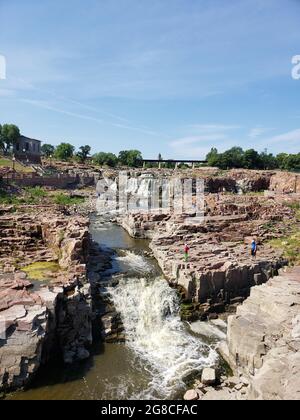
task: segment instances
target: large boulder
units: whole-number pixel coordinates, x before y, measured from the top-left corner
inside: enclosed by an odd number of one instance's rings
[[[202,373],[201,380],[201,381],[204,385],[208,385],[208,386],[217,384],[216,383],[216,373],[215,369],[211,368],[205,368]]]

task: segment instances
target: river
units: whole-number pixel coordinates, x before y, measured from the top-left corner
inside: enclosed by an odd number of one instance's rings
[[[113,250],[113,269],[105,274],[111,276],[124,274],[117,286],[108,290],[116,308],[121,314],[127,338],[126,344],[103,344],[100,340],[94,343],[91,357],[86,361],[68,367],[54,361],[41,369],[29,389],[11,394],[7,399],[32,400],[62,400],[85,399],[89,400],[156,399],[181,399],[188,383],[204,367],[217,363],[218,359],[215,346],[224,336],[225,326],[220,323],[196,323],[190,324],[181,322],[179,316],[179,303],[176,291],[170,288],[163,276],[155,260],[145,256],[144,252],[149,250],[147,241],[132,239],[120,226],[99,220],[95,215],[91,217],[91,233],[95,241],[103,248]]]

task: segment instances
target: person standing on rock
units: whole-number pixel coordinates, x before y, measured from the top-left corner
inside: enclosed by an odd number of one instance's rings
[[[185,262],[188,262],[189,258],[189,251],[190,249],[188,245],[186,244],[185,243],[184,250],[184,254]]]
[[[255,239],[254,238],[251,244],[251,253],[252,257],[256,257],[257,251],[257,243]]]

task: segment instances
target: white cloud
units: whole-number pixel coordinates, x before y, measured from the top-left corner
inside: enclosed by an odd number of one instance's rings
[[[226,136],[222,134],[216,135],[218,134],[211,134],[209,135],[193,136],[180,138],[170,142],[170,146],[174,148],[185,146],[192,145],[199,143],[212,142],[210,141],[222,140],[226,139]]]
[[[282,143],[283,147],[287,147],[296,145],[298,148],[298,153],[300,149],[300,129],[295,129],[297,130],[290,131],[286,133],[281,134],[281,135],[274,136],[268,139],[267,140],[268,143],[273,144],[277,144]]]
[[[20,101],[31,105],[51,111],[59,113],[73,117],[82,119],[89,120],[99,123],[103,123],[103,120],[85,115],[72,112],[53,106],[47,102],[46,101],[36,100],[24,99],[20,99]]]
[[[215,124],[193,124],[189,126],[191,129],[204,132],[216,132],[232,130],[242,128],[238,125],[233,125]]]
[[[169,143],[169,145],[176,157],[191,159],[195,158],[196,159],[205,158],[205,157],[212,147],[217,147],[220,149],[224,150],[234,146],[236,142],[228,137],[224,134],[213,134],[209,135],[195,136],[181,138],[173,141]]]
[[[274,130],[271,128],[269,128],[258,126],[251,129],[248,135],[251,138],[255,138],[259,137],[268,132]]]
[[[0,89],[0,97],[10,97],[15,96],[15,91],[11,89]]]
[[[210,123],[212,124],[192,124],[185,128],[192,134],[174,140],[169,143],[169,145],[175,155],[184,158],[204,158],[211,149],[213,147],[217,147],[220,149],[224,150],[235,145],[235,140],[232,139],[231,132],[242,127],[238,125],[228,124]]]

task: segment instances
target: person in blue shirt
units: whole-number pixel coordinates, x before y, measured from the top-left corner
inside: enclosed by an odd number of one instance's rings
[[[257,243],[255,239],[254,238],[251,244],[251,255],[254,257],[256,257],[257,251]]]

